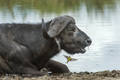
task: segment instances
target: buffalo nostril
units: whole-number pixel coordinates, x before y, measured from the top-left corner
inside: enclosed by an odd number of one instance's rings
[[[89,46],[92,42],[92,41],[89,37],[86,41],[86,44]]]

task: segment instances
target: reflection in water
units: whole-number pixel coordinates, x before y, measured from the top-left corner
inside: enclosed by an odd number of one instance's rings
[[[91,13],[104,13],[104,9],[107,8],[108,8],[112,10],[116,9],[115,8],[115,1],[113,0],[88,0],[90,1],[86,0],[75,0],[77,1],[69,0],[18,0],[20,1],[16,0],[0,0],[0,10],[3,14],[2,16],[3,18],[7,18],[11,16],[12,19],[17,18],[20,14],[23,21],[24,20],[28,17],[29,14],[35,15],[38,14],[38,15],[42,15],[42,16],[46,14],[46,15],[50,15],[55,13],[55,14],[59,15],[64,12],[65,13],[69,11],[72,11],[73,13],[79,11],[81,9],[82,5],[85,5],[87,9],[87,14],[88,12],[91,17]]]
[[[107,8],[110,10],[114,10],[116,8],[115,3],[115,1],[113,0],[107,1],[109,0],[85,0],[85,4],[87,8],[87,12],[90,13],[92,12],[93,14],[93,12],[98,13],[104,13],[104,9]]]
[[[4,0],[0,0],[1,4],[0,2],[0,7],[1,11],[5,13],[5,14],[9,12],[12,16],[14,19],[14,13],[15,15],[14,10],[14,8],[17,8],[18,11],[21,12],[22,15],[26,17],[27,17],[27,13],[32,10],[36,12],[41,13],[42,16],[44,13],[54,13],[59,14],[63,12],[65,12],[69,10],[75,11],[73,10],[77,9],[80,4],[79,0],[74,1],[72,0],[18,0],[20,1],[16,0],[6,0],[8,1]]]
[[[120,18],[120,14],[119,16],[120,10],[120,0],[18,0],[0,0],[0,23],[4,23],[9,22],[9,23],[14,22],[33,22],[31,23],[41,22],[41,18],[44,17],[45,21],[51,20],[53,18],[60,15],[64,15],[67,14],[72,16],[75,18],[77,25],[80,29],[84,31],[92,38],[93,42],[89,49],[85,54],[78,54],[71,56],[78,59],[77,61],[66,64],[70,69],[70,70],[74,72],[87,71],[96,71],[105,70],[120,69],[120,62],[119,64],[120,58],[119,59],[120,53],[119,55],[120,49],[119,50],[120,45],[120,31],[119,26],[120,28],[120,21],[119,23]],[[64,63],[66,62],[66,60],[63,56],[63,54],[68,55],[66,52],[62,51],[61,54],[53,58],[54,59]]]
[[[94,10],[96,10],[96,12],[99,11],[104,11],[104,8],[107,7],[111,9],[114,9],[115,8],[115,4],[114,0],[109,0],[111,1],[105,0],[88,0],[90,1],[86,0],[75,0],[77,1],[69,0],[18,0],[20,1],[16,0],[6,0],[8,1],[4,0],[0,0],[0,9],[4,11],[8,10],[11,14],[13,12],[13,8],[17,5],[21,6],[20,10],[24,12],[25,10],[29,10],[32,9],[37,10],[43,13],[52,13],[50,12],[61,13],[63,11],[74,10],[72,11],[79,9],[79,6],[80,8],[82,4],[85,4],[87,7],[88,12]]]

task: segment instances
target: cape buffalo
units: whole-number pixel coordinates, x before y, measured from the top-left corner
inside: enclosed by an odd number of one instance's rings
[[[65,15],[63,16],[57,17],[45,23],[43,19],[42,18],[42,23],[31,24],[27,23],[8,23],[0,24],[0,73],[15,74],[26,74],[39,75],[43,75],[47,74],[42,72],[43,71],[39,71],[43,68],[47,68],[47,70],[58,73],[65,73],[69,72],[69,70],[66,65],[65,65],[61,63],[50,59],[58,53],[59,53],[61,49],[62,49],[69,53],[70,54],[80,53],[84,53],[86,52],[85,47],[89,46],[90,45],[92,41],[91,40],[84,32],[77,28],[76,24],[75,26],[75,21],[71,16]]]

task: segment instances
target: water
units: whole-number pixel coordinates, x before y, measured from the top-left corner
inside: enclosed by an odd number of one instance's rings
[[[44,18],[46,22],[52,19],[57,16],[64,15],[69,15],[75,18],[76,22],[76,25],[82,30],[90,36],[93,42],[89,48],[90,49],[86,48],[87,52],[84,54],[77,54],[70,56],[78,59],[77,61],[66,63],[66,59],[63,56],[63,54],[68,55],[65,51],[61,51],[59,55],[55,56],[53,59],[63,63],[67,65],[72,72],[88,71],[93,72],[105,70],[112,70],[117,69],[115,70],[120,70],[120,44],[120,0],[74,0],[76,1],[70,0],[18,0],[0,0],[0,23],[11,23],[15,22],[24,23],[34,23],[41,22],[41,18]]]

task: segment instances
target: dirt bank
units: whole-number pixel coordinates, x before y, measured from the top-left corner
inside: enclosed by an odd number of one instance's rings
[[[120,80],[120,71],[118,70],[114,70],[112,71],[108,71],[94,72],[96,73],[90,72],[84,72],[76,73],[72,73],[68,75],[69,74],[61,74],[53,75],[53,74],[49,76],[41,76],[37,77],[33,76],[35,77],[31,76],[27,76],[13,75],[2,75],[0,76],[0,80]]]

